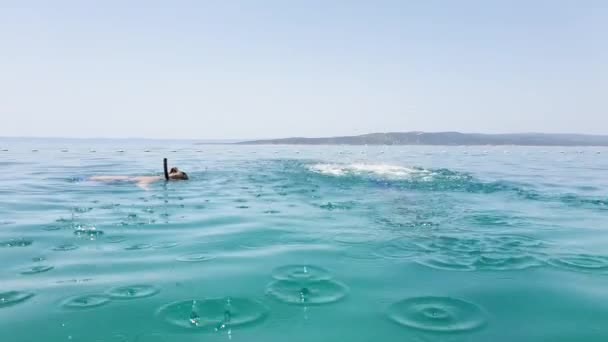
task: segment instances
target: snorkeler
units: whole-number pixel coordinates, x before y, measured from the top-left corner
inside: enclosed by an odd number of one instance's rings
[[[164,158],[164,177],[160,176],[93,176],[88,179],[92,181],[103,182],[132,182],[137,184],[137,186],[143,189],[148,190],[150,184],[163,180],[167,181],[174,180],[188,180],[189,178],[187,174],[176,167],[171,168],[168,172],[167,161],[168,159]]]

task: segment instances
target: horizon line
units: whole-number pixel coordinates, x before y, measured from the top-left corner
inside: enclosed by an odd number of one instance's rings
[[[55,139],[78,140],[146,140],[169,141],[183,141],[202,142],[206,141],[211,142],[239,142],[261,140],[271,140],[290,139],[294,138],[305,139],[331,138],[344,137],[354,137],[375,134],[411,133],[433,134],[440,133],[478,134],[489,135],[506,135],[529,134],[552,135],[575,135],[608,137],[608,133],[603,134],[597,133],[568,133],[562,132],[558,133],[540,132],[531,131],[525,132],[490,133],[451,131],[429,131],[411,130],[409,131],[400,131],[372,132],[360,134],[318,136],[314,137],[306,136],[292,136],[277,138],[163,138],[141,137],[80,137],[58,136],[8,136],[0,135],[0,139]]]

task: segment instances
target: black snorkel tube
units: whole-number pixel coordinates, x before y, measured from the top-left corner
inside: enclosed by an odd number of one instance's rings
[[[164,176],[166,181],[169,181],[169,176],[167,162],[167,158],[164,158],[163,160],[164,172]]]

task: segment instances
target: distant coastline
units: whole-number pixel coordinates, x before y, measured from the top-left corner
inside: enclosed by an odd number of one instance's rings
[[[109,143],[119,141],[126,143],[133,143],[144,142],[165,144],[174,142],[179,143],[187,142],[196,145],[356,145],[425,145],[448,146],[559,146],[567,147],[581,146],[608,146],[608,135],[572,134],[532,133],[490,134],[451,132],[391,132],[389,133],[374,133],[359,135],[311,138],[303,137],[295,137],[275,139],[259,139],[255,140],[235,139],[198,139],[187,138],[183,139],[125,138],[114,138],[94,137],[90,138],[74,137],[30,137],[0,136],[0,142],[32,141],[66,143],[81,141],[104,143]]]
[[[254,140],[237,142],[236,144],[247,145],[446,145],[450,146],[467,145],[503,145],[526,146],[608,146],[608,135],[564,134],[534,133],[494,134],[464,133],[456,132],[393,132],[389,133],[374,133],[361,135],[312,138],[297,137],[277,139]]]

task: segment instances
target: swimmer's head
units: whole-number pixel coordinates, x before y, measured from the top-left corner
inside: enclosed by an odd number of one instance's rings
[[[180,170],[176,167],[174,167],[170,169],[169,174],[169,179],[172,180],[187,180],[189,179],[187,173],[184,172]]]

